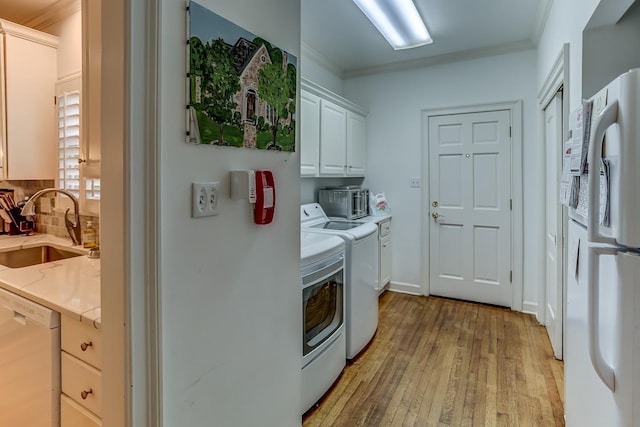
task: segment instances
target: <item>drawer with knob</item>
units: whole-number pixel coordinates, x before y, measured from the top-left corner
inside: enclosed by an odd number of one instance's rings
[[[379,235],[380,237],[384,237],[391,234],[391,220],[384,220],[386,221],[380,223],[379,226]]]
[[[101,368],[101,352],[102,352],[100,331],[93,327],[62,315],[61,332],[61,347],[63,351],[74,356],[99,369]]]
[[[83,407],[101,417],[101,372],[93,367],[62,351],[61,357],[62,379],[62,392]]]
[[[101,421],[97,416],[78,404],[66,395],[61,395],[61,427],[99,427],[102,425]]]

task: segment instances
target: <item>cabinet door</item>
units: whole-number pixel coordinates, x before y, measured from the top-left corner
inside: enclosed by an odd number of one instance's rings
[[[379,266],[380,264],[380,277],[379,286],[381,290],[390,280],[391,268],[391,235],[388,235],[382,238],[381,238],[379,243],[380,245],[379,249],[380,259]]]
[[[348,111],[347,116],[347,168],[346,173],[350,176],[365,176],[366,147],[366,120],[364,116],[354,112]]]
[[[83,38],[82,42],[83,58],[83,114],[82,118],[83,130],[83,160],[82,165],[84,178],[100,178],[101,140],[101,95],[101,46],[102,42],[101,35],[101,0],[82,0],[82,18]]]
[[[301,93],[301,111],[300,116],[301,124],[300,126],[301,134],[299,146],[300,154],[301,176],[314,176],[318,175],[319,163],[320,135],[320,97],[303,91]]]
[[[6,137],[4,173],[6,179],[22,180],[39,179],[54,179],[56,175],[56,143],[54,93],[54,88],[57,75],[57,49],[49,45],[42,44],[28,39],[7,34],[5,38],[5,53],[4,64],[0,65],[6,67],[5,80],[2,84],[6,85]]]
[[[346,109],[328,101],[321,100],[320,137],[320,174],[325,175],[344,176],[346,163]]]

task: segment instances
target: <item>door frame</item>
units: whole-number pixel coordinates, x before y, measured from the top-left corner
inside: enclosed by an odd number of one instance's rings
[[[522,148],[522,100],[515,100],[498,103],[480,104],[421,110],[422,124],[422,177],[429,178],[429,118],[436,116],[473,113],[502,110],[510,111],[511,129],[511,197],[512,201],[511,220],[511,242],[512,250],[511,259],[512,281],[512,290],[511,309],[521,311],[523,300],[523,201]],[[428,296],[430,289],[429,285],[430,269],[429,261],[430,255],[428,242],[430,238],[429,223],[430,218],[429,191],[428,179],[424,179],[421,194],[421,221],[422,231],[421,235],[422,257],[422,278],[421,291],[423,295]]]
[[[102,414],[102,425],[162,427],[162,334],[160,290],[160,197],[158,187],[160,182],[159,133],[158,101],[159,97],[161,4],[160,0],[103,0],[101,6],[102,28],[109,28],[110,38],[102,40],[102,64],[101,121],[102,196],[101,209],[101,262],[102,340],[105,351],[102,364],[102,378],[110,378],[102,384],[103,406],[110,409]]]
[[[570,74],[569,64],[570,56],[570,43],[564,43],[543,84],[538,93],[539,132],[541,149],[546,151],[544,111],[558,91],[563,90],[562,111],[563,120],[562,127],[562,144],[569,138],[568,119],[570,111],[570,96],[569,92]],[[561,303],[562,307],[563,345],[566,334],[566,282],[567,258],[566,244],[568,216],[560,203],[558,208],[563,211],[561,215],[562,221],[557,225],[562,228],[557,235],[562,236],[562,283],[563,295]],[[546,282],[539,284],[537,296],[538,305],[536,311],[536,316],[539,323],[546,324]],[[546,272],[546,244],[542,246],[544,263]],[[547,166],[545,161],[543,180],[546,179]],[[544,210],[546,216],[546,200]]]

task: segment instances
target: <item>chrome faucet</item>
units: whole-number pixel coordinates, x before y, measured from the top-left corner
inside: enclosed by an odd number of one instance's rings
[[[31,196],[22,208],[21,215],[26,216],[31,216],[35,215],[35,201],[44,194],[57,192],[65,195],[72,200],[74,208],[74,222],[68,219],[68,215],[70,208],[66,209],[64,218],[65,220],[65,226],[70,237],[74,245],[81,245],[81,228],[79,214],[79,206],[78,199],[73,194],[66,190],[58,188],[46,188],[37,192]]]

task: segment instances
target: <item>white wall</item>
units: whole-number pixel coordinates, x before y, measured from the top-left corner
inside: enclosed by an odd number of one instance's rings
[[[58,52],[58,77],[65,77],[82,70],[82,30],[81,13],[79,10],[66,20],[61,27],[60,38],[61,43]]]
[[[543,201],[542,186],[542,151],[538,143],[536,87],[536,54],[534,50],[520,52],[428,67],[353,78],[345,81],[346,97],[370,111],[367,121],[367,176],[363,184],[375,192],[385,191],[393,216],[392,281],[418,290],[422,284],[421,265],[428,257],[427,247],[423,248],[421,240],[421,188],[409,188],[410,177],[421,177],[422,135],[421,110],[519,100],[523,100],[523,158],[525,227],[524,244],[524,301],[535,301],[537,287],[541,279],[542,253],[541,206]],[[422,177],[422,187],[428,186],[428,177]]]
[[[308,47],[304,47],[304,40],[301,58],[301,65],[302,75],[307,79],[341,96],[344,96],[344,83],[341,71],[334,65],[325,58]]]
[[[43,30],[44,31],[59,36],[59,45],[57,51],[57,73],[58,79],[62,79],[75,73],[82,71],[82,12],[79,10],[60,21],[58,21]]]
[[[539,42],[537,52],[538,63],[537,74],[538,89],[540,88],[546,78],[564,43],[570,43],[570,60],[569,68],[570,72],[569,95],[571,111],[580,106],[582,97],[581,91],[582,83],[582,32],[600,0],[554,0],[545,28]]]
[[[161,198],[161,256],[162,342],[164,426],[300,426],[301,292],[299,272],[299,220],[300,186],[298,154],[290,154],[185,144],[185,19],[184,2],[164,0],[162,4],[160,120],[161,124],[161,173],[159,194]],[[300,58],[300,6],[298,0],[198,0],[200,4]],[[234,169],[271,169],[275,174],[277,203],[274,223],[266,226],[254,226],[249,203],[229,199],[229,171]],[[220,181],[219,216],[196,219],[190,217],[191,183],[195,180]]]
[[[601,3],[588,25],[589,29],[583,32],[582,67],[582,91],[583,98],[591,97],[604,86],[621,74],[640,65],[640,49],[638,49],[638,41],[640,41],[640,2],[636,2],[625,12],[621,19],[613,24],[604,24],[598,27],[593,26],[594,21],[603,22],[599,19],[603,12],[605,3]],[[616,6],[621,6],[617,1]],[[617,12],[622,14],[623,10]]]

